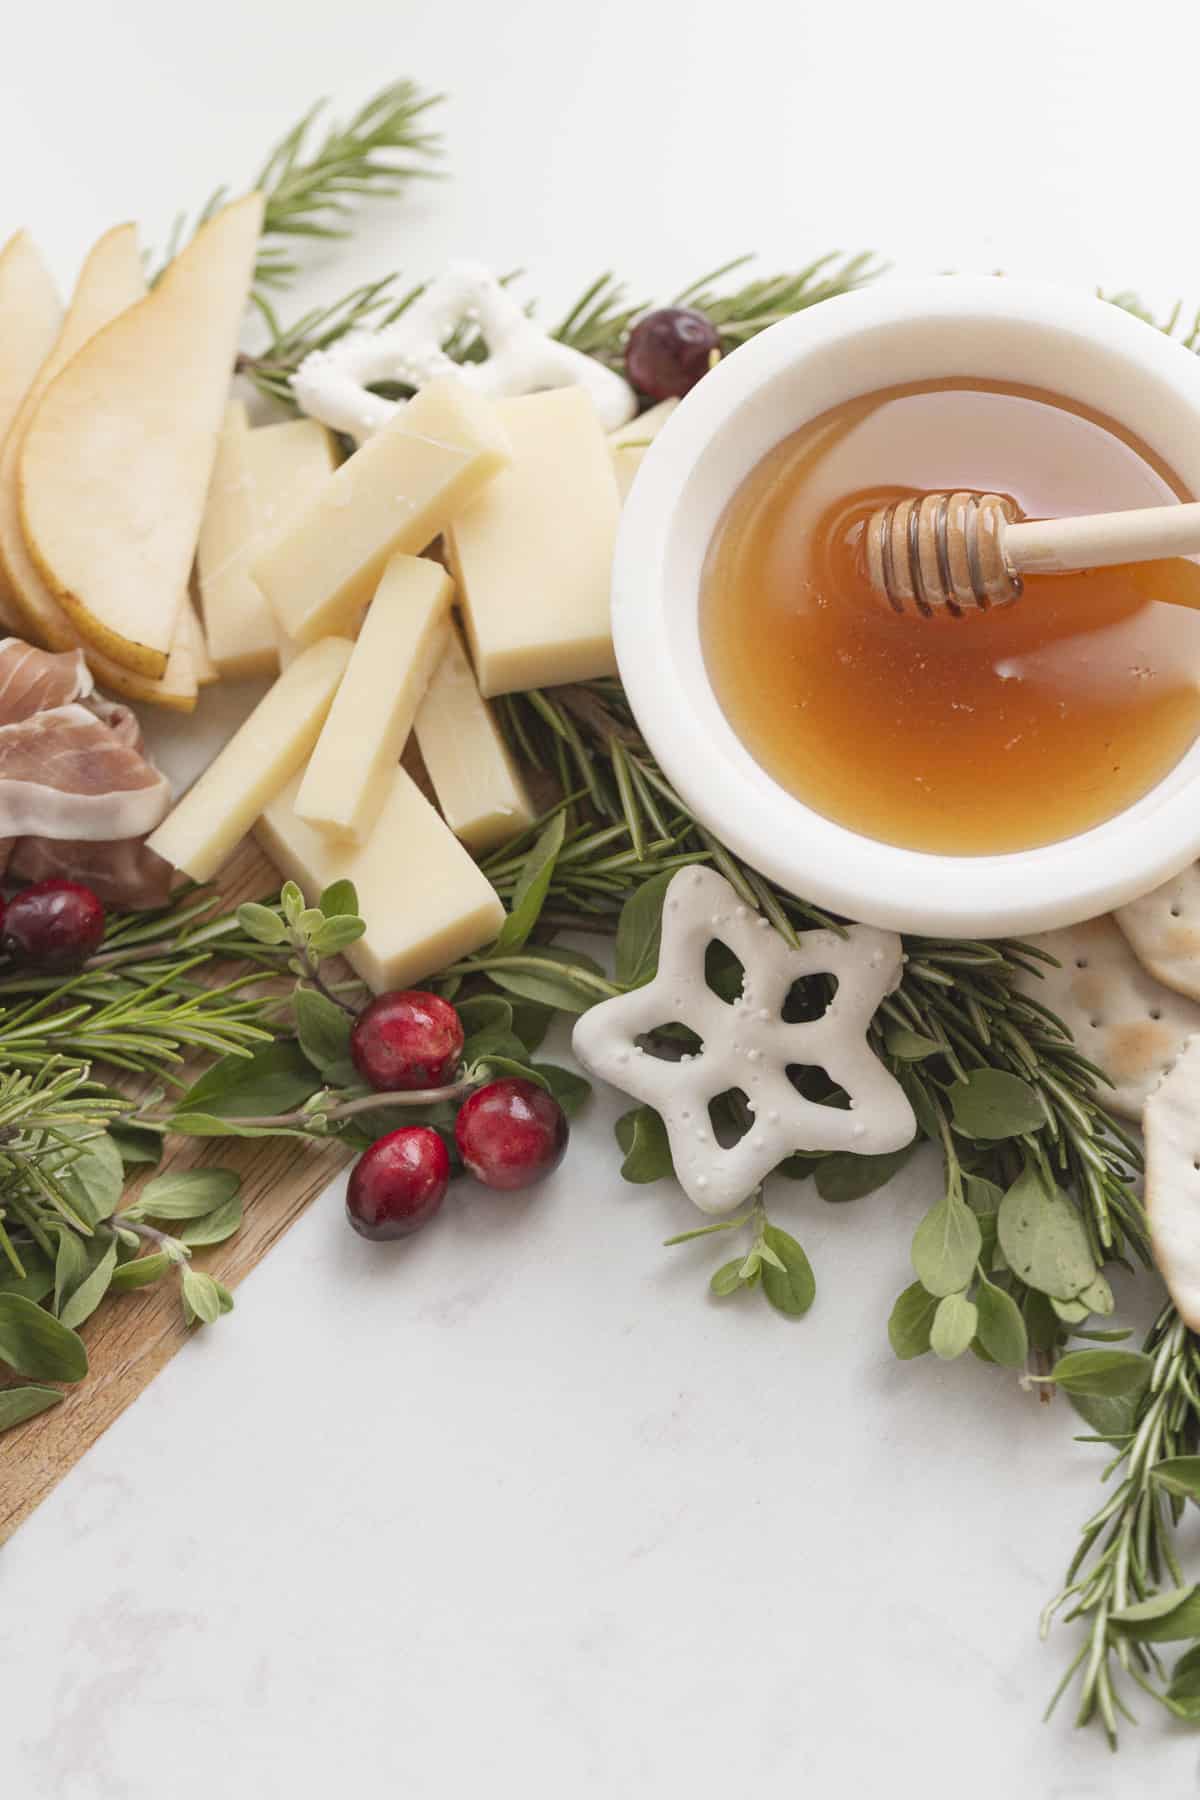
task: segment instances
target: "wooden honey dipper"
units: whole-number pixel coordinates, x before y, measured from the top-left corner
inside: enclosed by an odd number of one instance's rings
[[[1200,502],[1083,516],[1022,521],[1011,501],[997,495],[955,492],[900,500],[872,514],[864,536],[870,582],[898,613],[913,609],[928,618],[941,609],[959,617],[966,610],[1008,605],[1023,593],[1023,574],[1061,572],[1200,553]]]

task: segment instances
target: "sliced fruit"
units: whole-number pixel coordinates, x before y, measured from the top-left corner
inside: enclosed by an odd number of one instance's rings
[[[76,629],[45,584],[27,548],[21,526],[17,489],[17,466],[27,430],[45,391],[91,337],[145,295],[145,282],[134,226],[125,224],[109,231],[98,241],[84,262],[62,329],[11,424],[0,454],[0,587],[12,598],[16,629],[43,646],[60,652],[83,647],[97,683],[127,699],[141,700],[188,712],[196,704],[197,686],[190,652],[184,640],[173,643],[162,681],[137,674],[98,652]]]
[[[176,257],[152,292],[89,339],[47,389],[27,430],[19,461],[18,490],[24,536],[48,587],[86,638],[124,666],[158,679],[164,672],[199,532],[261,225],[262,197],[253,193],[220,211]]]
[[[25,396],[61,328],[63,306],[49,272],[28,233],[19,230],[0,250],[0,442],[7,434]],[[0,623],[10,626],[15,622],[6,585],[0,575]]]

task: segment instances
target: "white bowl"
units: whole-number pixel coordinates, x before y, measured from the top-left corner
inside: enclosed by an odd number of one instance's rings
[[[854,396],[897,384],[953,375],[1019,382],[1084,402],[1125,426],[1163,459],[1190,492],[1200,494],[1200,358],[1111,304],[1056,288],[1001,278],[950,277],[890,282],[825,302],[771,328],[721,362],[677,409],[648,451],[622,516],[613,577],[613,623],[620,673],[640,727],[665,772],[695,816],[746,862],[798,896],[861,922],[929,935],[967,937],[1030,933],[1087,919],[1151,890],[1200,855],[1200,740],[1150,793],[1099,827],[1049,846],[1018,853],[961,857],[920,852],[877,842],[821,816],[785,790],[755,761],[724,716],[706,673],[699,628],[700,581],[705,555],[726,502],[767,451],[809,419]]]

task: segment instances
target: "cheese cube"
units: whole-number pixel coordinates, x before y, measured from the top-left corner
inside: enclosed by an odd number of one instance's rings
[[[458,630],[454,627],[416,716],[415,731],[420,752],[444,818],[456,835],[474,852],[480,855],[524,831],[533,822],[534,811],[488,702],[482,698]]]
[[[259,556],[252,567],[287,635],[304,645],[326,632],[351,630],[379,582],[386,560],[396,552],[415,554],[426,548],[447,524],[509,460],[507,440],[490,403],[452,375],[427,384],[399,413],[394,422],[369,440],[325,482],[314,500]]]
[[[626,498],[649,445],[679,404],[678,398],[667,398],[609,434],[609,440],[619,493],[622,501]]]
[[[247,447],[251,434],[246,425],[244,408],[234,402],[227,413],[224,427],[219,437],[206,506],[197,547],[197,565],[209,654],[221,675],[234,678],[271,673],[278,669],[277,635],[274,614],[249,570],[259,542],[259,527],[253,480],[248,466]]]
[[[348,961],[376,992],[407,987],[495,939],[505,916],[503,905],[484,875],[403,769],[397,766],[374,832],[364,845],[333,839],[298,818],[294,808],[300,785],[299,776],[267,806],[255,830],[259,844],[284,877],[295,881],[313,905],[324,888],[343,878],[354,883],[367,933],[344,951]]]
[[[391,785],[391,776],[411,731],[416,712],[446,643],[453,586],[439,563],[398,554],[389,561],[353,651],[341,685],[303,777],[296,804],[299,817],[330,833],[360,841],[369,836]]]
[[[206,770],[147,841],[149,848],[196,881],[208,881],[218,870],[270,801],[300,770],[317,739],[352,651],[350,641],[331,637],[311,647],[283,673]]]
[[[485,696],[588,679],[615,672],[609,613],[609,588],[619,502],[608,443],[591,400],[579,387],[566,387],[498,403],[496,409],[513,445],[513,462],[450,524],[445,542],[458,589],[479,687]]]

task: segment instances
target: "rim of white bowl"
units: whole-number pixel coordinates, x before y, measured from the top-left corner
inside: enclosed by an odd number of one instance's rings
[[[943,276],[921,281],[893,280],[828,301],[769,329],[722,361],[675,410],[647,452],[622,515],[613,572],[613,630],[620,675],[639,725],[665,773],[695,817],[739,856],[785,889],[853,920],[923,935],[959,937],[1021,935],[1079,922],[1150,891],[1200,855],[1200,737],[1168,775],[1133,805],[1085,833],[1037,849],[997,855],[949,856],[906,849],[869,839],[814,811],[771,778],[737,737],[718,703],[705,669],[699,634],[699,571],[722,507],[770,446],[825,409],[828,402],[779,417],[774,439],[763,440],[762,416],[772,384],[831,374],[831,359],[856,360],[862,379],[849,378],[842,399],[909,379],[872,360],[872,340],[896,330],[935,331],[947,359],[941,374],[970,376],[989,372],[955,362],[955,341],[986,326],[1052,336],[1065,380],[1042,384],[1069,395],[1083,365],[1099,360],[1137,396],[1138,425],[1123,408],[1097,404],[1161,455],[1191,493],[1200,494],[1200,360],[1156,330],[1095,296],[999,277]],[[756,433],[745,423],[758,405]]]

